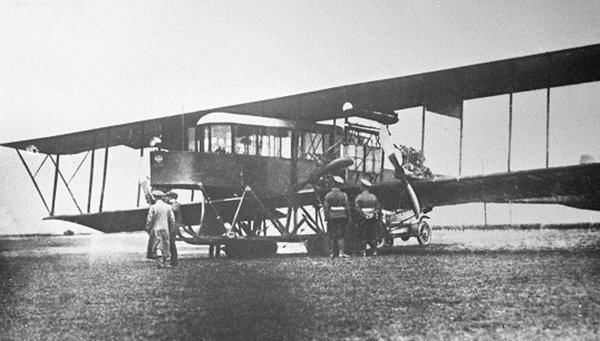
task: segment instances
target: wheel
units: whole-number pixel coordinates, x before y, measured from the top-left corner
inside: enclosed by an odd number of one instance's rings
[[[417,237],[418,242],[422,245],[429,245],[431,241],[431,228],[427,222],[423,220],[423,221],[419,222],[419,233]]]
[[[410,237],[406,236],[402,236],[404,237],[400,237],[402,241],[406,241],[405,242],[409,240]]]

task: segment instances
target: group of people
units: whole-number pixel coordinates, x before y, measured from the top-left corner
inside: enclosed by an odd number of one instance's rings
[[[346,237],[351,226],[357,229],[358,243],[358,254],[364,256],[369,255],[377,255],[377,242],[380,225],[378,214],[380,206],[379,202],[376,196],[370,192],[372,185],[367,179],[361,179],[361,193],[354,199],[355,219],[359,221],[353,221],[353,216],[347,194],[341,191],[340,186],[345,182],[340,176],[333,176],[334,185],[331,191],[325,196],[323,204],[325,218],[327,222],[328,234],[330,246],[330,257],[349,257],[346,248]]]
[[[380,207],[377,197],[369,191],[373,185],[366,179],[361,180],[361,193],[354,199],[355,218],[354,222],[347,194],[341,191],[340,186],[345,182],[340,176],[333,176],[334,184],[332,189],[325,197],[323,203],[324,213],[327,223],[331,257],[350,257],[346,251],[345,239],[352,225],[356,230],[359,241],[358,246],[358,254],[364,256],[369,255],[377,255],[377,242],[380,225],[378,214]],[[182,222],[181,206],[177,201],[178,195],[174,192],[164,193],[155,189],[148,198],[151,204],[146,221],[146,230],[149,236],[146,258],[155,259],[158,268],[169,268],[178,266],[178,255],[175,240]]]
[[[158,190],[154,190],[148,198],[151,204],[148,213],[146,221],[146,230],[149,234],[149,238],[146,257],[149,259],[155,259],[158,268],[166,268],[177,267],[178,263],[178,255],[175,241],[179,228],[182,224],[182,217],[180,204],[177,201],[178,195],[174,192],[170,192],[164,193]]]

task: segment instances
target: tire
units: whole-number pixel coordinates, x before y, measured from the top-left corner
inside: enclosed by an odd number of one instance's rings
[[[432,231],[430,226],[429,225],[426,221],[422,220],[419,224],[419,233],[417,237],[417,239],[420,245],[424,245],[426,246],[430,244],[431,240],[431,235]]]

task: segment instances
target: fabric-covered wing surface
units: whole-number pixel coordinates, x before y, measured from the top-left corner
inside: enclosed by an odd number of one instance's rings
[[[350,114],[342,111],[343,104],[350,101],[355,109],[385,112],[421,106],[433,112],[458,118],[463,100],[537,89],[575,84],[600,80],[600,44],[527,56],[412,75],[342,86],[305,93],[198,111],[177,115],[50,137],[6,143],[2,146],[24,150],[33,144],[42,154],[73,154],[88,150],[120,145],[136,148],[147,147],[149,139],[154,136],[162,135],[163,147],[172,150],[185,150],[185,141],[181,139],[187,128],[195,126],[199,118],[208,113],[218,111],[312,122],[343,117]]]
[[[438,180],[418,180],[411,183],[417,195],[422,207],[430,207],[477,202],[504,203],[552,203],[593,210],[600,210],[600,164],[593,164],[569,166],[476,176]],[[106,233],[144,231],[147,208],[95,213],[79,215],[64,215],[44,218],[74,222]],[[317,195],[323,197],[327,190],[314,191],[310,190],[299,193],[261,197],[261,202],[270,210],[267,214],[274,218],[282,218],[282,214],[273,208],[283,208],[292,205],[318,205]],[[400,181],[378,184],[374,186],[374,191],[385,209],[410,209],[411,205]],[[239,198],[212,201],[214,207],[224,222],[232,222],[239,203]],[[182,204],[185,225],[199,224],[201,213],[201,205],[197,203]],[[251,198],[243,204],[238,215],[240,220],[252,219],[260,209],[256,201]],[[356,196],[360,191],[355,185],[343,189],[352,197]]]
[[[422,180],[411,182],[414,189],[422,206],[438,206],[477,202],[504,203],[552,203],[593,210],[600,210],[600,164],[579,165],[503,173],[439,180]],[[410,205],[405,199],[400,186],[392,184],[379,184],[377,188],[377,192],[385,206],[409,209]]]

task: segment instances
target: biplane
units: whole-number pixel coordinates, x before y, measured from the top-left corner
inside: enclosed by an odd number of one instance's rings
[[[550,114],[550,94],[552,88],[600,80],[600,44],[461,67],[326,89],[271,99],[216,108],[55,136],[5,143],[1,146],[15,149],[24,165],[49,215],[46,219],[56,219],[81,224],[106,233],[143,230],[147,209],[139,205],[144,182],[138,186],[138,208],[118,211],[103,211],[109,148],[123,146],[150,153],[150,169],[149,186],[165,190],[190,191],[191,201],[182,205],[185,227],[181,237],[187,242],[196,244],[225,245],[230,255],[243,254],[248,248],[274,254],[277,241],[308,241],[309,252],[319,252],[319,237],[327,232],[321,212],[321,201],[328,188],[328,176],[339,175],[347,179],[344,189],[351,198],[359,194],[358,183],[363,177],[369,180],[384,209],[393,212],[409,210],[420,223],[425,208],[473,202],[504,203],[552,203],[592,210],[600,210],[600,165],[595,163],[558,167],[548,167],[548,123],[546,127],[546,168],[466,177],[461,176],[463,127],[463,103],[467,100],[499,95],[509,95],[530,90],[547,89],[547,122]],[[434,176],[412,177],[406,171],[408,157],[397,150],[384,150],[380,127],[398,123],[398,110],[415,108],[460,120],[459,176],[439,178]],[[60,169],[60,158],[80,155],[90,164],[89,188],[86,211],[78,203]],[[54,183],[51,200],[46,200],[22,151],[38,154],[54,164]],[[90,207],[95,168],[95,150],[104,151],[99,210],[93,212]],[[55,214],[58,181],[64,184],[80,213],[65,215]],[[429,240],[418,222],[413,235]],[[388,159],[393,167],[385,167]]]

